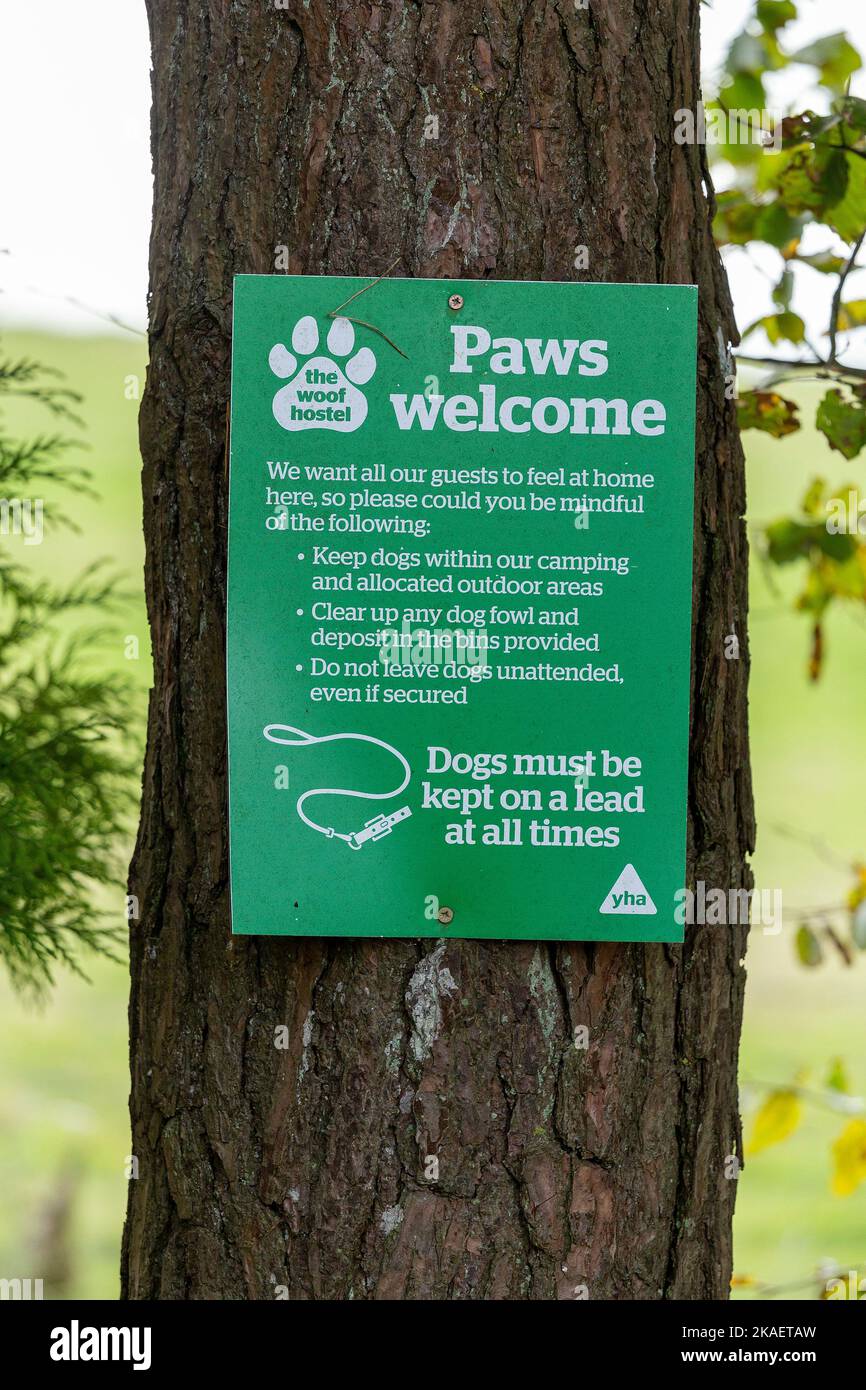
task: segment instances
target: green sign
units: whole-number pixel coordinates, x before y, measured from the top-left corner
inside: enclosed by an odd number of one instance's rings
[[[689,286],[244,276],[235,281],[229,543],[228,659],[232,930],[244,934],[681,941],[689,711],[697,290]]]

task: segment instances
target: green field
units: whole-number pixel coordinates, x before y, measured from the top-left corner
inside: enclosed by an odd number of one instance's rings
[[[861,614],[835,613],[828,623],[826,674],[815,687],[807,682],[808,627],[790,604],[798,582],[794,573],[774,593],[757,558],[752,558],[751,727],[759,835],[754,867],[757,886],[783,891],[787,923],[777,937],[754,931],[747,960],[749,978],[742,1057],[745,1108],[757,1102],[765,1085],[788,1082],[805,1069],[819,1088],[832,1058],[843,1057],[856,1093],[866,1095],[866,956],[848,970],[836,958],[809,972],[794,961],[792,914],[800,909],[842,901],[852,882],[851,863],[866,856],[863,775],[866,768],[866,720],[861,716],[866,679],[866,625]],[[63,1294],[73,1297],[115,1297],[127,1154],[126,970],[98,961],[90,966],[92,984],[64,976],[41,1012],[26,1006],[0,981],[0,1275],[12,1278],[34,1273],[46,1224],[68,1208],[69,1230],[53,1242],[69,1263]],[[128,573],[130,587],[140,589],[142,568],[137,410],[132,377],[144,382],[144,343],[135,337],[73,338],[11,334],[2,339],[7,354],[27,354],[64,371],[70,385],[82,393],[90,462],[102,500],[74,502],[80,534],[59,533],[21,556],[59,579],[67,578],[102,554]],[[807,1281],[820,1261],[833,1260],[866,1276],[866,1184],[845,1200],[830,1193],[831,1143],[845,1119],[810,1103],[796,1135],[750,1160],[740,1180],[735,1228],[736,1272],[773,1285]],[[747,434],[751,527],[791,511],[815,473],[839,484],[862,476],[863,464],[845,464],[810,428],[785,441]],[[143,600],[131,601],[93,657],[133,678],[139,691],[143,723],[149,664]],[[138,636],[140,658],[126,660],[124,638]],[[28,429],[35,417],[23,408],[14,423]],[[798,398],[814,403],[814,390],[803,387]],[[118,920],[122,920],[123,888],[117,886]],[[805,1286],[793,1296],[815,1296]]]

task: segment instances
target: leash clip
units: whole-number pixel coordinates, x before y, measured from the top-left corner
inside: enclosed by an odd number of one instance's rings
[[[387,815],[383,813],[366,822],[363,829],[348,836],[347,842],[352,850],[360,850],[366,842],[379,840],[390,834],[395,825],[411,816],[411,810],[407,805],[399,810]]]

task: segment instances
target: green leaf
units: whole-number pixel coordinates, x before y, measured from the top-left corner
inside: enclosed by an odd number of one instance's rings
[[[721,245],[729,244],[744,245],[756,237],[756,226],[762,210],[752,201],[736,190],[720,192],[717,196],[717,209],[713,228],[716,241]]]
[[[810,926],[804,923],[799,928],[796,935],[796,947],[798,958],[803,965],[809,968],[817,967],[823,961],[823,950],[819,939]]]
[[[857,547],[856,539],[849,534],[828,532],[824,521],[803,523],[790,518],[783,518],[768,525],[764,532],[769,560],[775,564],[784,565],[803,558],[811,559],[817,552],[838,564],[850,559]],[[817,595],[811,597],[802,607],[813,610],[821,606],[812,601]],[[819,576],[823,585],[824,576]]]
[[[725,70],[734,74],[758,74],[768,66],[767,60],[768,56],[765,44],[761,37],[743,31],[735,37],[729,47],[725,62]]]
[[[766,95],[762,79],[759,74],[764,64],[759,63],[756,69],[728,69],[735,75],[721,87],[718,96],[718,104],[726,113],[734,110],[761,111],[765,108]]]
[[[763,240],[785,254],[794,255],[806,219],[791,214],[777,198],[771,203],[761,203],[736,189],[719,192],[716,201],[717,207],[713,233],[719,244],[744,245],[753,240]]]
[[[837,149],[817,148],[805,142],[783,153],[781,166],[775,177],[775,184],[784,207],[791,213],[811,212],[822,221],[826,221],[828,211],[841,203],[847,191],[849,172],[848,159]]]
[[[752,74],[743,72],[738,74],[721,89],[717,100],[706,104],[706,143],[713,148],[714,157],[724,159],[737,166],[757,165],[764,155],[773,133],[769,119],[767,130],[763,128],[761,122],[765,104],[765,94],[761,79]]]
[[[796,344],[803,342],[805,338],[805,323],[799,315],[790,311],[786,311],[775,315],[768,316],[765,322],[766,331],[770,341],[774,344],[784,340]]]
[[[826,481],[819,477],[814,479],[807,489],[801,502],[801,509],[808,517],[824,517],[825,513],[824,506],[824,495],[826,488]]]
[[[800,429],[800,422],[797,417],[799,405],[774,392],[753,390],[744,392],[739,396],[737,403],[739,429],[757,429],[767,433],[776,438],[782,438]]]
[[[845,302],[841,304],[837,316],[837,329],[844,331],[852,330],[859,327],[866,326],[866,299]]]
[[[784,565],[807,556],[812,548],[811,533],[812,529],[788,517],[769,524],[765,529],[768,557],[773,564]]]
[[[760,328],[765,331],[771,343],[775,345],[782,341],[789,341],[795,344],[803,342],[805,338],[805,325],[803,320],[796,314],[790,311],[785,311],[777,314],[762,316],[743,331],[743,338]]]
[[[847,558],[835,561],[829,578],[833,596],[851,600],[861,603],[866,602],[866,550],[858,544],[856,536],[846,537],[851,543],[851,552]]]
[[[758,208],[758,214],[755,220],[753,234],[755,239],[762,240],[782,250],[799,241],[805,219],[793,215],[785,208],[781,201],[777,200],[772,203]]]
[[[825,1083],[827,1089],[843,1094],[850,1094],[850,1087],[844,1062],[841,1058],[836,1057],[831,1062]]]
[[[852,939],[859,950],[866,950],[866,899],[863,899],[854,910],[852,917]]]
[[[847,176],[845,182],[845,190],[841,198],[829,207],[825,219],[844,241],[851,243],[858,238],[866,225],[866,160],[855,155],[846,155]]]
[[[790,61],[813,66],[819,69],[821,83],[835,91],[843,91],[848,78],[861,67],[860,55],[842,31],[823,37],[790,55]]]
[[[808,265],[815,270],[823,274],[838,274],[846,263],[845,259],[830,252],[819,253],[810,255],[803,255],[798,252],[796,256],[797,261]]]
[[[807,142],[814,143],[817,139],[842,123],[844,114],[839,110],[820,116],[808,108],[802,112],[786,116],[781,123],[782,142],[785,148],[792,148]]]
[[[783,272],[778,283],[774,288],[772,294],[773,301],[779,309],[789,310],[794,287],[794,276],[792,271],[786,268]]]
[[[797,10],[793,0],[757,0],[756,11],[756,17],[763,28],[767,31],[774,34],[788,23],[797,18]]]
[[[866,408],[862,402],[852,397],[846,398],[839,389],[833,388],[827,392],[817,408],[816,427],[824,434],[832,448],[840,452],[848,460],[855,458],[866,444]]]
[[[841,107],[844,123],[849,133],[845,141],[846,145],[854,143],[861,143],[866,136],[866,101],[850,94],[845,97]],[[855,138],[853,142],[850,137],[852,133]]]
[[[854,536],[843,533],[835,534],[827,530],[826,522],[823,521],[816,526],[813,541],[816,549],[829,560],[833,562],[832,572],[833,592],[838,592],[839,576],[846,572],[846,566],[857,550],[857,541]]]

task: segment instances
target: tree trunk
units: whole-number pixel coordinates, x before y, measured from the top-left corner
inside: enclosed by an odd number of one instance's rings
[[[731,1270],[732,1164],[740,1144],[735,1074],[743,995],[745,932],[735,927],[688,928],[686,946],[231,938],[228,901],[224,649],[228,402],[232,274],[274,271],[276,247],[288,246],[292,273],[571,279],[577,246],[589,248],[588,280],[696,283],[700,285],[689,877],[726,889],[747,884],[753,829],[746,726],[744,475],[732,401],[725,399],[726,344],[734,334],[728,292],[711,236],[709,179],[702,147],[676,144],[674,112],[698,102],[698,0],[527,0],[440,0],[435,4],[310,0],[240,6],[224,0],[148,0],[152,38],[155,211],[151,250],[150,367],[141,418],[147,592],[155,661],[140,831],[130,879],[141,910],[132,932],[132,1127],[139,1177],[131,1183],[123,1252],[125,1298],[388,1299],[725,1298]],[[411,1044],[432,1012],[439,1030],[430,1051]],[[440,1180],[432,1185],[423,1172],[426,1153],[439,1152]],[[742,658],[726,661],[724,637],[737,632]],[[275,1027],[288,1025],[290,1049],[274,1047]],[[426,117],[439,116],[439,139],[424,138]],[[588,1050],[572,1045],[577,1026],[589,1028]]]

